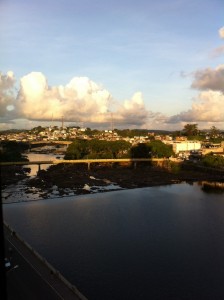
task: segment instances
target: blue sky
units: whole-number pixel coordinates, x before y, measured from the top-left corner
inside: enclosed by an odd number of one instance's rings
[[[116,0],[112,1],[100,0],[56,0],[35,1],[21,0],[0,0],[0,39],[1,43],[0,54],[0,68],[2,82],[0,127],[9,128],[22,126],[18,120],[28,120],[25,126],[32,126],[37,122],[50,120],[53,114],[56,121],[61,114],[67,116],[68,122],[83,122],[91,127],[107,123],[108,113],[112,112],[117,127],[133,127],[181,129],[185,123],[198,123],[200,128],[208,128],[214,126],[224,129],[224,107],[223,87],[212,88],[211,81],[202,86],[199,82],[207,76],[222,79],[220,84],[224,83],[224,67],[223,63],[224,49],[224,40],[219,31],[224,25],[223,15],[224,7],[224,0],[137,0]],[[15,99],[9,99],[3,80],[7,80],[7,71],[13,71],[13,84]],[[37,98],[31,88],[37,84],[41,90]],[[80,87],[86,89],[86,94],[76,98]],[[43,113],[40,104],[44,102],[48,115]],[[66,86],[75,78],[70,86],[71,92],[67,91]],[[74,104],[75,111],[80,110],[79,114],[70,112]],[[63,87],[63,97],[58,87]],[[32,106],[40,111],[32,111]],[[57,109],[53,109],[53,100]]]

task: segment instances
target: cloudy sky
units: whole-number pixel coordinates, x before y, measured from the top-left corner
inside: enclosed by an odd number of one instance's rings
[[[38,125],[61,124],[62,116],[67,125],[87,126],[92,128],[101,128],[110,127],[112,122],[115,128],[138,128],[174,130],[183,128],[185,123],[197,123],[200,129],[209,128],[213,125],[220,129],[224,129],[224,0],[110,0],[40,0],[36,1],[24,0],[0,0],[0,129],[23,128],[28,129]]]

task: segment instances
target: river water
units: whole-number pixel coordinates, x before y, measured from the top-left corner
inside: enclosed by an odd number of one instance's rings
[[[167,186],[154,187],[61,198],[3,205],[3,212],[5,221],[56,268],[90,300],[143,300],[147,299],[176,300],[219,300],[224,298],[224,194],[205,193],[197,183],[190,185],[186,183]]]
[[[29,161],[47,161],[59,159],[64,157],[64,155],[48,154],[43,154],[28,152],[27,154],[26,152],[26,157],[27,157]],[[38,165],[29,165],[30,171],[29,175],[31,176],[35,176],[37,174],[38,170]],[[51,165],[45,164],[47,165],[41,165],[41,169],[45,170]]]

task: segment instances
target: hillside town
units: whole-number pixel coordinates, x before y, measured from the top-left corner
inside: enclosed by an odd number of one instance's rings
[[[30,130],[23,130],[0,132],[0,142],[6,141],[27,142],[31,144],[45,144],[52,148],[54,144],[60,145],[64,145],[64,149],[66,150],[65,145],[70,145],[73,141],[78,139],[89,140],[93,139],[109,141],[124,141],[128,142],[133,146],[143,143],[147,143],[153,140],[158,140],[167,145],[171,145],[176,158],[187,159],[191,153],[195,153],[195,155],[205,155],[212,152],[212,153],[224,156],[224,132],[217,130],[201,132],[197,129],[197,135],[188,136],[180,131],[179,134],[171,132],[162,132],[142,130],[95,130],[97,129],[92,130],[89,128],[57,126],[47,127],[38,126]],[[198,124],[194,124],[191,129],[196,125]]]

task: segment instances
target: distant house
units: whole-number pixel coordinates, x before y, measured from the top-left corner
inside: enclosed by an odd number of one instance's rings
[[[186,152],[194,150],[200,150],[201,148],[201,142],[197,141],[177,141],[173,142],[173,150],[175,154],[177,154],[181,152]]]

